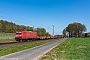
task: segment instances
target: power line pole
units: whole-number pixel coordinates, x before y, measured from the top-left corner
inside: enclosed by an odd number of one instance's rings
[[[54,35],[54,25],[52,25],[53,27],[52,31],[53,29],[53,37]]]

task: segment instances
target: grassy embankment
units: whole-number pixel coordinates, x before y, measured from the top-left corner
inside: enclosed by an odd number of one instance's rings
[[[12,42],[16,42],[15,39],[0,39],[0,43]]]
[[[49,52],[41,58],[39,59],[42,60],[90,60],[90,38],[71,38],[69,39],[68,39],[64,42],[59,45],[55,48]]]
[[[0,36],[15,36],[15,33],[0,33]]]
[[[39,41],[35,42],[31,42],[27,44],[20,45],[11,47],[8,47],[0,48],[0,56],[6,55],[12,53],[16,52],[27,49],[37,46],[39,46],[50,42],[57,41],[55,40],[45,40],[38,42]]]
[[[14,35],[15,37],[15,33],[0,33],[0,43],[11,42],[15,42]],[[13,37],[13,38],[12,39],[12,37]]]

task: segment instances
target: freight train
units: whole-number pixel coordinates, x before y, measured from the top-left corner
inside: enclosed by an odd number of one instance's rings
[[[50,39],[55,39],[59,37],[57,36],[38,36],[38,33],[37,32],[29,31],[21,30],[23,31],[16,31],[15,38],[15,40],[20,42],[21,41],[36,40],[40,40],[43,39],[41,40]]]

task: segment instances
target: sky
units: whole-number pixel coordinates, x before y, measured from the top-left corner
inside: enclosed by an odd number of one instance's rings
[[[52,27],[54,24],[54,34],[62,34],[63,29],[67,27],[68,25],[69,24],[74,22],[78,22],[85,25],[87,29],[87,32],[90,32],[90,0],[0,0],[0,19],[1,19],[11,22],[21,25],[30,26],[36,28],[45,28],[47,32],[50,32],[48,33],[52,34],[52,29],[53,31]]]

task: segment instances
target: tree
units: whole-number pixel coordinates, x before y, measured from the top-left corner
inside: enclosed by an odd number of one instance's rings
[[[66,37],[66,29],[64,29],[63,32],[63,37]]]
[[[50,36],[50,34],[48,32],[47,33],[45,28],[36,28],[35,30],[38,34],[38,36]]]
[[[75,22],[70,24],[65,28],[67,33],[68,33],[69,37],[81,37],[83,32],[85,32],[87,30],[85,26],[86,25],[84,25],[80,23]]]
[[[17,29],[18,30],[23,30],[32,31],[35,29],[33,27],[26,26],[22,25],[18,25],[14,23],[3,20],[0,20],[0,32],[3,33],[1,32],[8,33],[15,33]],[[38,28],[36,29],[35,30],[38,34],[40,36],[47,36],[51,34],[47,33],[45,28]]]
[[[2,32],[2,24],[3,20],[0,20],[0,32]]]
[[[51,36],[47,31],[46,36]]]
[[[15,33],[17,29],[18,30],[25,30],[32,31],[34,29],[32,27],[21,25],[17,25],[14,23],[3,20],[0,20],[0,32],[9,33]]]

